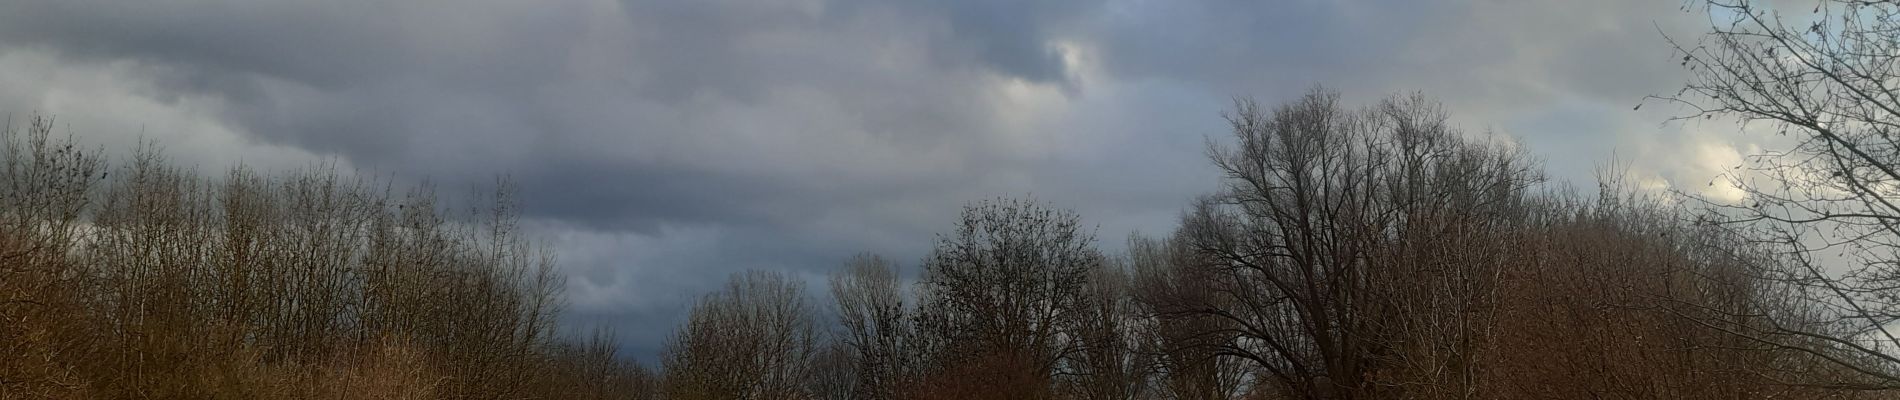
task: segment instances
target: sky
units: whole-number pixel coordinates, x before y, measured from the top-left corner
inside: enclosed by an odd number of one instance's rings
[[[1347,104],[1371,104],[1391,95],[1418,92],[1440,101],[1465,131],[1519,140],[1555,180],[1588,187],[1607,166],[1642,188],[1732,193],[1706,184],[1769,140],[1721,122],[1667,123],[1686,111],[1655,103],[1634,110],[1646,95],[1671,95],[1686,79],[1668,39],[1692,41],[1709,26],[1709,17],[1672,0],[1325,1],[1133,0],[848,0],[228,1],[0,0],[0,113],[54,115],[62,132],[122,153],[141,140],[158,141],[174,161],[212,174],[237,162],[265,170],[284,170],[328,162],[345,169],[472,189],[507,174],[520,186],[526,227],[556,250],[569,280],[567,326],[614,328],[628,352],[649,362],[695,299],[744,269],[780,270],[805,280],[821,305],[825,275],[854,253],[874,252],[899,261],[908,277],[964,203],[998,197],[1029,197],[1078,212],[1110,252],[1132,233],[1167,234],[1190,199],[1214,189],[1219,177],[1205,158],[1207,143],[1227,138],[1222,114],[1238,97],[1279,104],[1321,85],[1340,92]]]

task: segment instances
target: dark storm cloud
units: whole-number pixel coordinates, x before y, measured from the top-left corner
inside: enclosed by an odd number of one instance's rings
[[[278,165],[335,157],[351,168],[437,181],[446,189],[479,184],[504,173],[517,179],[532,226],[562,252],[577,322],[617,325],[628,343],[650,355],[693,298],[735,271],[760,267],[798,273],[822,293],[822,274],[852,253],[878,250],[912,267],[964,202],[996,196],[1032,196],[1082,212],[1112,249],[1131,231],[1163,235],[1186,200],[1213,187],[1215,177],[1202,158],[1205,137],[1223,133],[1219,112],[1236,95],[1278,102],[1320,83],[1343,89],[1351,102],[1368,102],[1393,91],[1424,90],[1477,124],[1569,150],[1550,157],[1559,175],[1587,176],[1589,162],[1620,148],[1705,147],[1719,157],[1722,148],[1689,134],[1656,135],[1656,115],[1618,112],[1679,78],[1656,31],[1691,32],[1698,21],[1667,2],[1440,2],[1059,0],[1055,1],[692,0],[324,2],[15,0],[0,8],[0,108],[58,113],[78,134],[122,147],[139,135],[165,140],[183,162],[213,167],[232,160]],[[1694,175],[1697,156],[1648,167],[1667,180]]]

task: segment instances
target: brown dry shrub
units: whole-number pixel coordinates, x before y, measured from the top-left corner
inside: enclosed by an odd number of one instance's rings
[[[400,400],[437,398],[437,389],[444,378],[435,371],[427,354],[406,340],[384,339],[365,349],[360,350],[354,359],[344,360],[322,368],[323,373],[317,377],[315,388],[319,398],[336,399],[357,399]]]

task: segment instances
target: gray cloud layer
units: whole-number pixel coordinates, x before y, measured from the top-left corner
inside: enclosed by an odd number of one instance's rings
[[[1068,0],[1026,3],[1009,1],[730,0],[326,2],[7,0],[0,11],[0,110],[56,113],[75,134],[121,148],[140,136],[161,140],[184,161],[214,169],[236,160],[276,168],[330,158],[351,167],[468,186],[506,172],[522,183],[532,224],[558,246],[572,279],[574,321],[616,325],[637,354],[651,354],[691,300],[735,270],[780,268],[817,278],[852,252],[878,251],[905,261],[918,259],[961,204],[984,197],[1030,195],[1076,209],[1097,224],[1108,248],[1132,231],[1164,233],[1188,198],[1212,188],[1215,178],[1201,157],[1205,137],[1222,135],[1219,113],[1235,95],[1277,102],[1324,83],[1363,103],[1396,91],[1420,90],[1444,100],[1467,126],[1522,137],[1563,179],[1584,179],[1613,152],[1641,161],[1631,168],[1644,183],[1704,181],[1747,144],[1720,134],[1726,127],[1658,126],[1669,111],[1629,112],[1642,95],[1672,90],[1681,78],[1660,33],[1688,37],[1707,23],[1666,1],[1413,2]]]

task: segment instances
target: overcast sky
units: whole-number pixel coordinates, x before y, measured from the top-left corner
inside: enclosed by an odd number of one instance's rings
[[[963,203],[998,196],[1029,196],[1080,212],[1111,251],[1131,232],[1166,234],[1189,199],[1213,189],[1217,177],[1203,157],[1206,139],[1225,139],[1221,114],[1237,96],[1277,104],[1320,84],[1339,90],[1347,103],[1366,104],[1394,93],[1420,91],[1443,102],[1464,129],[1520,138],[1556,178],[1584,185],[1614,157],[1644,186],[1701,188],[1754,146],[1730,124],[1664,124],[1675,111],[1659,104],[1631,110],[1645,95],[1674,93],[1684,79],[1664,35],[1693,40],[1709,21],[1674,1],[1329,1],[971,0],[911,1],[821,0],[254,1],[0,0],[0,113],[49,113],[80,140],[124,151],[142,137],[160,142],[174,159],[211,174],[238,161],[264,169],[294,168],[329,159],[347,169],[437,182],[445,188],[469,188],[505,173],[519,181],[530,227],[557,248],[570,280],[570,324],[614,326],[632,353],[649,359],[692,301],[737,270],[770,269],[800,274],[822,294],[822,276],[854,252],[876,252],[902,262],[908,276]]]

